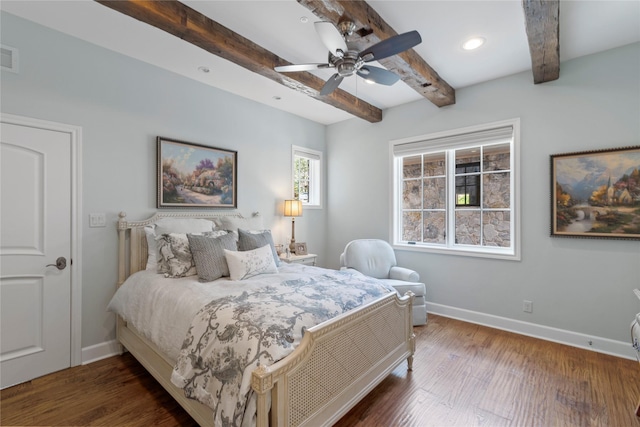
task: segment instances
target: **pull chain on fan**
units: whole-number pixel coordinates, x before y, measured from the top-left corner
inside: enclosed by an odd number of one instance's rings
[[[327,63],[296,64],[274,67],[275,71],[282,72],[290,72],[309,71],[318,69],[335,68],[337,72],[331,77],[327,81],[320,91],[320,95],[328,95],[338,87],[344,78],[356,74],[370,82],[386,85],[392,85],[399,80],[399,76],[392,72],[382,68],[366,64],[366,63],[394,55],[409,49],[421,43],[421,37],[417,31],[412,31],[394,36],[375,44],[360,52],[349,50],[345,39],[355,30],[355,23],[348,21],[344,21],[339,24],[340,30],[330,22],[321,21],[314,24],[319,37],[329,52]]]

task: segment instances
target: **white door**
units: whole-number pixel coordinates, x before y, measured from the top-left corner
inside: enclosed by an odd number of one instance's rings
[[[71,146],[69,133],[12,123],[2,123],[0,131],[0,327],[0,380],[2,388],[17,384],[71,366]]]

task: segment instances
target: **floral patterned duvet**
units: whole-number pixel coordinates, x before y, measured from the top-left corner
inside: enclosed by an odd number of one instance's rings
[[[204,306],[192,321],[172,376],[172,382],[185,390],[185,394],[211,407],[214,411],[215,423],[222,426],[237,426],[254,424],[255,407],[253,393],[250,387],[251,373],[259,364],[270,365],[288,355],[301,340],[304,330],[390,292],[396,292],[379,281],[360,275],[307,267],[304,276],[270,284],[249,293],[217,299]]]

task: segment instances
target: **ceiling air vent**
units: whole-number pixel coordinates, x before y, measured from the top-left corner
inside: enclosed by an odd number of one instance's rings
[[[18,73],[18,49],[4,45],[0,45],[1,61],[1,68],[4,72],[4,70],[16,73]]]

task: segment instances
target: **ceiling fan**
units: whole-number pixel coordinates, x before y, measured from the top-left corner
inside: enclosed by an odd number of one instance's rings
[[[328,63],[295,64],[275,67],[275,71],[282,72],[295,72],[319,69],[335,68],[337,72],[327,81],[320,91],[320,95],[328,95],[338,87],[344,78],[356,74],[369,82],[387,85],[392,85],[399,80],[399,76],[392,72],[382,68],[368,65],[366,63],[394,55],[409,49],[421,43],[421,37],[416,30],[394,36],[379,42],[360,52],[348,49],[346,38],[352,34],[355,29],[355,24],[350,21],[344,21],[338,24],[340,29],[336,28],[332,22],[321,21],[314,24],[319,37],[329,51]]]

